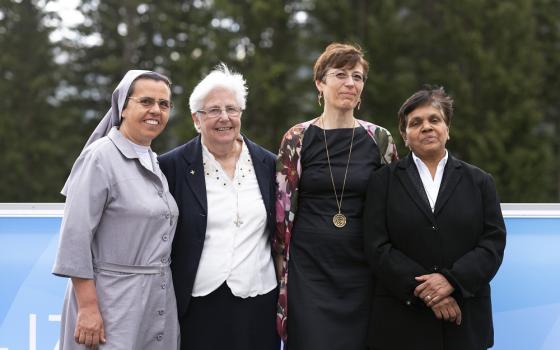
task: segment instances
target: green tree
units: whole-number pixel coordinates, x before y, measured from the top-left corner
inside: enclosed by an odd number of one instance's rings
[[[536,43],[536,25],[532,0],[513,0],[506,2],[488,2],[480,0],[457,1],[407,1],[397,2],[386,0],[373,3],[361,1],[341,2],[333,7],[318,1],[312,15],[317,23],[316,28],[329,31],[321,38],[356,42],[364,47],[373,65],[364,95],[364,116],[389,128],[399,140],[396,128],[396,113],[401,103],[424,83],[443,85],[456,100],[456,112],[451,131],[450,151],[461,158],[494,174],[502,200],[507,202],[526,201],[554,201],[554,162],[550,139],[542,131],[544,109],[540,94],[543,70],[543,57]],[[366,20],[362,11],[355,10],[369,7]],[[401,147],[401,154],[407,153]]]
[[[560,20],[556,15],[560,9],[559,0],[510,0],[505,2],[434,0],[419,1],[251,0],[192,0],[170,1],[140,0],[81,0],[79,8],[85,20],[75,28],[76,37],[55,42],[48,40],[53,28],[45,26],[57,17],[38,8],[39,0],[0,0],[1,93],[6,95],[0,117],[1,163],[7,169],[0,189],[1,201],[60,201],[59,191],[86,139],[109,107],[110,93],[128,69],[150,69],[169,75],[173,81],[174,108],[167,128],[152,146],[160,154],[195,135],[188,106],[188,97],[196,83],[221,61],[246,76],[249,89],[247,108],[243,115],[243,132],[275,153],[283,133],[293,124],[317,116],[321,111],[312,77],[313,62],[331,41],[351,42],[361,45],[370,61],[370,71],[357,117],[372,121],[389,129],[399,144],[402,155],[406,153],[397,130],[396,112],[406,97],[426,83],[442,85],[456,100],[456,116],[451,129],[450,152],[494,174],[503,201],[555,201],[560,195],[559,147],[560,106],[554,93],[560,88],[556,73],[560,67]]]
[[[59,67],[54,63],[53,54],[55,47],[48,39],[52,29],[45,26],[45,21],[53,15],[42,12],[32,0],[12,1],[3,0],[0,4],[0,63],[2,79],[0,83],[0,93],[3,97],[0,110],[0,163],[4,169],[0,186],[0,202],[37,202],[60,201],[59,192],[64,182],[66,169],[60,166],[64,161],[68,136],[69,124],[61,118],[56,101]]]
[[[86,22],[77,28],[82,38],[95,38],[97,43],[89,46],[76,42],[73,52],[74,84],[79,91],[91,91],[84,100],[83,95],[76,97],[89,107],[91,115],[102,115],[104,110],[95,106],[104,105],[111,88],[127,69],[135,68],[154,69],[170,75],[174,83],[175,107],[168,128],[153,145],[156,150],[163,151],[195,136],[187,100],[196,83],[218,63],[224,62],[244,75],[248,82],[249,92],[247,109],[243,115],[243,132],[276,153],[281,134],[291,123],[305,118],[300,112],[296,87],[301,82],[297,37],[298,26],[293,17],[298,9],[289,1],[245,1],[233,3],[226,1],[188,1],[166,2],[127,0],[123,1],[109,0],[99,3],[89,0],[83,0],[80,8],[86,17]]]
[[[299,8],[296,1],[267,0],[245,0],[234,3],[223,0],[216,0],[215,9],[223,9],[221,15],[225,18],[231,17],[239,25],[239,29],[229,41],[227,59],[246,77],[249,90],[247,109],[244,113],[243,126],[244,132],[254,140],[275,153],[277,152],[282,135],[292,124],[313,117],[305,112],[300,94],[302,81],[307,85],[313,84],[306,74],[300,75],[302,49],[298,43],[298,24],[295,18]]]
[[[540,105],[540,109],[543,111],[545,123],[542,126],[540,131],[545,134],[547,138],[553,142],[554,151],[553,152],[556,156],[553,165],[555,170],[555,176],[553,180],[556,184],[556,195],[552,200],[557,202],[560,201],[560,102],[556,93],[560,90],[560,81],[557,74],[560,70],[560,20],[558,14],[560,11],[560,1],[556,0],[535,0],[534,8],[536,27],[536,49],[542,54],[544,63],[543,67],[542,82],[538,93]]]
[[[417,41],[420,45],[414,53],[419,61],[415,74],[422,81],[435,82],[446,86],[456,99],[456,119],[452,128],[450,149],[464,159],[494,174],[502,201],[509,202],[551,200],[552,177],[554,169],[550,141],[538,130],[543,121],[542,105],[538,99],[543,65],[542,56],[535,44],[535,22],[531,0],[519,0],[496,3],[474,0],[459,3],[451,1],[438,2],[428,8],[425,4],[416,9],[418,18],[424,19],[413,31],[417,33],[431,33],[426,37],[419,37]],[[430,27],[439,29],[428,31]]]
[[[81,132],[83,143],[109,108],[111,93],[127,71],[131,69],[141,69],[154,70],[170,76],[166,65],[169,59],[168,40],[160,34],[160,28],[165,22],[165,15],[159,9],[155,1],[123,0],[113,0],[101,1],[83,0],[78,8],[84,16],[84,21],[75,28],[78,40],[67,41],[65,49],[69,58],[68,66],[72,69],[66,72],[66,81],[74,93],[65,98],[68,105],[81,110],[81,118],[87,126]],[[161,139],[153,146],[156,150],[161,147]],[[79,149],[69,158],[74,159],[79,154]],[[174,86],[174,91],[181,87]]]

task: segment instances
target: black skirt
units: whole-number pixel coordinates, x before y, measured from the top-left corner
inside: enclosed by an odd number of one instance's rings
[[[225,281],[219,288],[206,296],[191,298],[185,317],[179,320],[181,329],[181,350],[280,350],[280,341],[275,328],[277,294],[277,288],[267,294],[244,298],[234,296]]]

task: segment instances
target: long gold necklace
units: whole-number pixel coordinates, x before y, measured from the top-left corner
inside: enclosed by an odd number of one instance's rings
[[[341,228],[345,226],[347,222],[347,219],[345,215],[341,213],[341,208],[344,192],[351,155],[352,151],[353,143],[355,128],[355,122],[353,118],[352,135],[347,163],[341,192],[340,200],[339,201],[331,166],[330,157],[327,144],[327,141],[324,123],[324,116],[321,117],[321,123],[323,131],[326,152],[328,161],[329,171],[337,205],[338,209],[338,213],[334,215],[332,220],[334,225],[338,228]]]

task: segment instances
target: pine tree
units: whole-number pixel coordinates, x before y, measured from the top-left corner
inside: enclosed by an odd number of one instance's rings
[[[56,99],[59,67],[53,61],[54,45],[48,40],[52,29],[44,26],[48,15],[38,8],[35,1],[22,0],[20,1],[3,1],[0,6],[0,61],[2,79],[0,83],[1,104],[0,113],[0,163],[4,169],[0,186],[0,201],[7,202],[61,201],[59,192],[65,179],[65,169],[60,166],[66,155],[65,128],[61,119],[63,112],[57,108]]]
[[[560,89],[560,81],[557,74],[560,70],[560,20],[558,14],[560,11],[560,1],[556,0],[535,0],[533,6],[536,24],[536,37],[537,41],[536,48],[543,57],[543,70],[541,86],[538,93],[541,109],[544,115],[544,122],[539,130],[553,145],[554,149],[553,154],[557,155],[553,161],[552,166],[555,171],[555,177],[554,181],[556,185],[555,196],[550,195],[550,200],[556,202],[560,201],[560,101],[557,96]]]
[[[283,133],[293,124],[317,116],[321,111],[312,77],[313,62],[331,41],[357,43],[363,48],[370,63],[370,70],[357,116],[388,128],[397,140],[402,155],[406,154],[397,129],[396,113],[403,101],[425,83],[443,85],[456,101],[456,111],[448,147],[451,153],[494,174],[502,201],[556,201],[560,195],[559,148],[560,106],[555,94],[558,89],[560,22],[557,15],[560,5],[557,0],[512,0],[505,2],[434,0],[416,1],[254,0],[230,1],[82,0],[79,8],[85,19],[76,29],[77,38],[53,42],[48,39],[53,29],[45,25],[55,16],[38,8],[39,0],[1,0],[0,5],[0,91],[5,97],[0,108],[0,163],[6,169],[0,189],[0,201],[59,201],[63,199],[58,193],[74,161],[90,133],[108,109],[112,90],[128,69],[150,69],[171,76],[174,107],[167,129],[154,141],[153,149],[163,152],[195,135],[188,105],[188,97],[201,78],[221,61],[245,75],[249,89],[247,108],[243,113],[242,132],[275,153]]]
[[[396,139],[400,140],[396,127],[396,112],[405,99],[424,84],[442,85],[455,98],[456,112],[451,128],[451,142],[447,145],[451,153],[490,172],[495,178],[502,202],[554,201],[554,161],[550,138],[542,132],[544,107],[542,96],[543,55],[536,43],[536,24],[532,0],[514,0],[506,2],[489,2],[480,0],[454,1],[398,1],[384,0],[372,4],[360,1],[340,2],[334,6],[316,1],[316,8],[312,13],[317,29],[327,31],[319,37],[334,40],[356,42],[365,49],[371,64],[370,74],[365,88],[361,114],[391,130]],[[355,9],[368,7],[367,18],[363,19],[364,13]],[[408,151],[401,147],[401,155]]]

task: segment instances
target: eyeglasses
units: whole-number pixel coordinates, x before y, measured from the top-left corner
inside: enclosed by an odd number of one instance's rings
[[[157,102],[158,105],[161,110],[166,111],[173,107],[173,103],[170,101],[165,99],[161,99],[156,101],[154,98],[150,97],[138,97],[140,98],[133,97],[129,97],[127,98],[137,102],[141,105],[146,108],[151,108]]]
[[[326,74],[326,76],[334,76],[340,81],[346,81],[350,76],[355,83],[364,82],[368,78],[362,74],[358,73],[353,73],[350,75],[344,72],[340,71],[335,71],[337,72],[331,72]]]
[[[197,111],[196,113],[202,114],[208,118],[216,118],[221,116],[224,111],[229,118],[235,118],[240,117],[242,110],[238,108],[231,106],[226,106],[224,110],[220,107],[211,107],[205,110],[203,109]]]

